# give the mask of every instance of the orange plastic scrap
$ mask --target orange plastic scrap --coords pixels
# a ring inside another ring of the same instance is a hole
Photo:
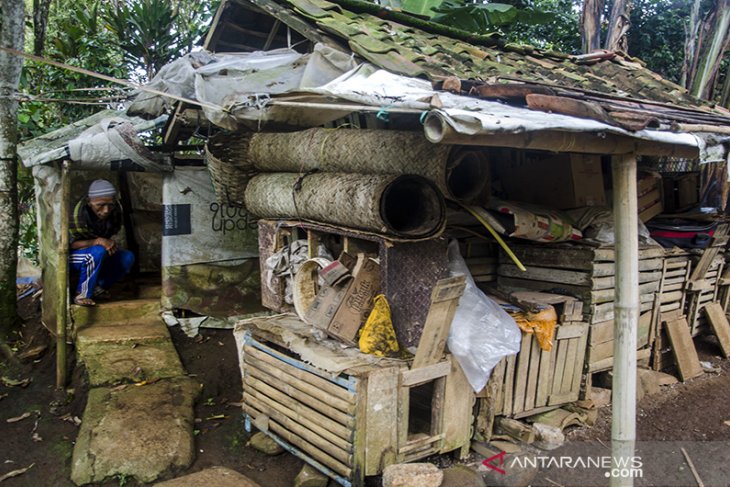
[[[539,347],[545,351],[551,351],[553,344],[553,340],[557,323],[557,315],[553,306],[548,305],[542,310],[536,313],[524,311],[516,312],[509,312],[510,315],[524,333],[534,334],[538,342]]]

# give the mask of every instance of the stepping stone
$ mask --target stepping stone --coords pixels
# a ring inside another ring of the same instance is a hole
[[[136,299],[106,302],[99,302],[97,306],[89,307],[70,305],[71,318],[75,331],[91,325],[99,325],[104,326],[112,324],[124,324],[159,321],[160,305],[160,298],[154,299]]]
[[[82,347],[91,343],[112,342],[122,343],[127,342],[145,341],[165,339],[169,339],[170,335],[166,325],[160,318],[154,322],[119,325],[117,324],[107,326],[99,325],[94,325],[84,328],[77,332],[76,338],[77,346]]]
[[[78,485],[103,481],[114,476],[133,477],[141,482],[152,482],[167,471],[188,468],[194,457],[193,425],[194,421],[193,403],[200,390],[199,384],[191,378],[181,377],[139,387],[131,385],[121,388],[91,388],[73,454],[71,480]]]
[[[95,386],[117,384],[121,382],[136,382],[142,379],[161,379],[184,376],[185,372],[175,348],[169,338],[165,338],[154,341],[118,342],[88,342],[79,341],[78,351],[79,359],[85,363],[89,375],[90,385]]]
[[[155,487],[261,487],[259,484],[239,473],[230,469],[223,467],[213,467],[188,475],[171,480],[162,482],[155,484]]]

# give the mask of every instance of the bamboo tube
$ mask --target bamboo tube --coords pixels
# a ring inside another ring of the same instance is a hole
[[[320,449],[334,458],[348,465],[352,463],[352,454],[350,450],[344,450],[329,442],[313,432],[303,427],[286,416],[270,408],[265,407],[261,402],[249,397],[250,405],[246,404],[243,405],[245,411],[255,417],[257,412],[265,414],[284,427],[294,433],[306,439]]]
[[[632,154],[613,158],[613,181],[614,221],[616,236],[616,292],[614,330],[613,390],[612,403],[612,466],[620,465],[634,457],[636,433],[636,355],[637,333],[639,311],[638,226],[636,168],[636,156]],[[633,478],[611,477],[610,482],[611,487],[633,487]]]
[[[304,381],[288,375],[248,354],[244,354],[244,359],[245,363],[257,368],[259,370],[265,370],[268,375],[278,381],[280,381],[318,399],[327,401],[330,406],[346,414],[353,415],[355,411],[355,406],[329,394],[314,386]]]
[[[311,408],[300,403],[281,393],[275,389],[247,375],[244,380],[244,385],[277,402],[295,410],[299,410],[315,423],[344,439],[349,439],[352,433],[351,429],[345,427]]]
[[[307,440],[287,430],[275,421],[269,421],[268,425],[268,429],[287,441],[290,445],[294,445],[305,452],[318,461],[339,473],[345,476],[351,475],[351,469],[347,466],[318,449]]]
[[[428,140],[435,143],[468,145],[475,146],[507,147],[566,152],[604,154],[628,154],[682,157],[693,159],[699,157],[698,147],[637,139],[629,136],[614,134],[581,133],[555,130],[546,130],[520,133],[466,134],[457,133],[441,115],[431,111],[424,123],[424,131]]]
[[[293,173],[258,174],[250,180],[245,192],[245,205],[249,212],[262,218],[294,218],[310,220],[386,234],[416,238],[434,235],[443,228],[445,216],[445,203],[437,188],[429,181],[419,176],[368,175],[335,173],[319,173],[304,175]]]
[[[482,151],[457,148],[449,145],[430,143],[421,132],[386,130],[331,129],[314,128],[302,131],[289,133],[259,133],[250,135],[248,148],[239,152],[237,166],[251,167],[264,172],[294,172],[303,173],[312,171],[340,173],[404,175],[408,174],[419,175],[431,181],[449,198],[467,202],[478,198],[485,190],[489,180],[489,169],[486,153]],[[241,145],[236,138],[230,138],[232,145]]]
[[[244,399],[244,404],[249,404],[253,405],[260,404],[266,407],[271,414],[277,414],[287,418],[291,421],[296,423],[318,435],[343,451],[351,451],[353,447],[352,443],[337,436],[301,415],[297,412],[286,407],[262,395],[257,391],[250,391],[246,390],[243,395]]]
[[[66,339],[68,304],[68,266],[69,244],[69,209],[71,194],[70,184],[69,165],[68,161],[63,161],[61,172],[60,220],[59,250],[56,276],[57,292],[56,319],[56,389],[60,391],[65,389],[67,379],[66,358],[67,354]]]
[[[297,400],[345,426],[350,427],[354,427],[354,418],[350,415],[341,412],[322,401],[308,394],[302,392],[283,381],[279,381],[265,372],[252,365],[246,370],[250,375],[257,380],[276,389],[282,393]]]
[[[259,350],[254,347],[246,345],[244,348],[244,357],[249,356],[261,360],[261,361],[282,371],[282,373],[287,374],[312,385],[325,393],[336,397],[348,404],[355,404],[355,399],[352,393],[343,388],[312,373],[301,370],[282,362]]]

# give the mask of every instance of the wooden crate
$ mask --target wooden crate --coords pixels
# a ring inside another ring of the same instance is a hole
[[[545,246],[520,244],[511,246],[516,254],[529,270],[522,272],[509,262],[504,254],[500,254],[500,261],[498,282],[500,286],[510,290],[531,289],[570,294],[579,297],[584,303],[584,321],[588,323],[595,338],[590,343],[587,371],[594,372],[611,369],[613,364],[613,345],[605,337],[606,328],[613,328],[615,292],[615,250],[611,247],[593,247],[571,244],[560,244]],[[640,310],[645,325],[649,315],[655,318],[654,309],[658,304],[656,296],[662,278],[664,266],[664,249],[656,246],[642,246],[639,251],[639,276]],[[647,326],[642,327],[638,339],[638,347],[645,347],[653,341],[654,320]],[[595,334],[592,327],[597,327]]]
[[[465,455],[470,444],[474,395],[460,367],[449,357],[431,366],[410,370],[408,362],[389,359],[375,360],[362,354],[345,353],[337,346],[329,347],[328,360],[341,361],[348,366],[335,374],[308,364],[286,347],[285,340],[275,333],[249,329],[243,334],[241,359],[244,384],[243,406],[248,430],[253,425],[271,437],[286,449],[343,485],[363,486],[365,476],[380,474],[387,465],[418,460],[434,454],[459,450]]]
[[[503,360],[504,364],[494,370],[495,380],[503,386],[495,405],[495,414],[518,418],[527,416],[568,403],[578,400],[583,370],[588,333],[588,325],[584,323],[572,323],[557,326],[553,349],[548,352],[540,348],[536,338],[531,334],[523,334],[520,352]]]

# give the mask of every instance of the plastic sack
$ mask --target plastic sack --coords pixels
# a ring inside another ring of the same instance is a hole
[[[502,358],[519,352],[522,334],[516,323],[500,306],[478,289],[460,253],[457,241],[453,240],[449,245],[448,254],[450,276],[464,275],[466,279],[466,287],[457,307],[448,338],[448,348],[462,368],[467,379],[475,392],[481,391],[486,384],[493,369]]]
[[[359,346],[361,352],[378,356],[391,356],[399,351],[399,347],[391,318],[390,308],[386,298],[382,293],[374,297],[374,306],[360,333]]]

